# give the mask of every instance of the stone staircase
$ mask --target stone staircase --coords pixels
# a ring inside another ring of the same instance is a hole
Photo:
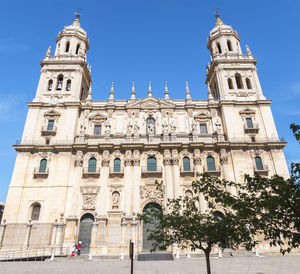
[[[174,260],[173,255],[171,253],[167,252],[159,252],[151,253],[147,252],[143,252],[138,254],[137,259],[139,261],[167,261]]]

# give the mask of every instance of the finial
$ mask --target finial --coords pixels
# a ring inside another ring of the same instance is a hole
[[[112,81],[111,88],[109,98],[109,100],[114,100],[114,84]]]
[[[247,44],[246,46],[246,50],[248,55],[252,55],[252,52],[251,52],[249,47],[248,46]]]
[[[135,84],[136,83],[132,82],[132,88],[131,95],[130,99],[136,99],[135,94]]]
[[[221,19],[220,16],[218,9],[216,7],[214,8],[214,12],[216,19],[216,25],[221,26],[219,25],[224,25],[224,24]]]
[[[51,46],[49,46],[46,52],[45,57],[49,57],[51,52]]]
[[[81,10],[79,7],[75,13],[75,19],[78,19],[79,21],[80,15],[80,10]]]
[[[188,82],[186,80],[186,100],[191,100],[191,95],[190,94]]]
[[[79,17],[80,19],[80,12],[79,14],[80,9],[79,7],[75,13],[75,18],[72,25],[78,27],[80,27],[80,22]]]
[[[167,85],[167,82],[165,82],[165,94],[164,99],[170,99]]]
[[[151,82],[149,82],[148,96],[148,97],[152,97],[152,91],[151,86]]]

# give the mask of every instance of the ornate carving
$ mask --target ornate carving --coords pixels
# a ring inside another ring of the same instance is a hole
[[[132,160],[130,159],[125,159],[124,162],[125,167],[126,166],[130,166],[132,164]]]
[[[174,165],[178,165],[179,163],[179,159],[177,158],[172,158],[172,164]]]
[[[140,164],[140,160],[138,159],[134,159],[133,162],[134,167],[135,166],[139,166]]]
[[[171,158],[165,158],[163,161],[164,165],[171,165],[172,161],[171,162]]]
[[[82,196],[83,204],[82,206],[84,210],[95,210],[95,204],[97,195],[99,191],[100,187],[88,186],[86,187],[81,187],[80,189]]]
[[[74,163],[75,167],[82,167],[83,163],[83,152],[79,150],[78,150],[75,157],[75,161]]]
[[[102,167],[109,166],[110,162],[110,160],[102,160]]]
[[[157,191],[156,185],[149,185],[145,186],[141,186],[140,189],[140,193],[141,201],[142,203],[147,200],[154,201],[162,201],[163,199],[163,193],[158,190]],[[164,193],[164,188],[163,191]]]
[[[194,160],[194,164],[197,165],[201,165],[201,158],[199,157],[195,157]]]

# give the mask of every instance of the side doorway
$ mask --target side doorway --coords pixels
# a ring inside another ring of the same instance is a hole
[[[91,239],[92,226],[94,221],[94,217],[92,214],[88,213],[82,216],[80,220],[80,225],[79,236],[78,241],[81,241],[82,243],[81,253],[84,254],[88,254],[89,252],[90,247]]]

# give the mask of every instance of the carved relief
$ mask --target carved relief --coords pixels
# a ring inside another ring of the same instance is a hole
[[[140,193],[141,201],[142,205],[145,201],[159,201],[161,204],[163,200],[163,193],[158,190],[157,191],[156,185],[148,185],[146,186],[141,186],[140,189]],[[163,192],[165,191],[163,187]]]
[[[82,167],[83,163],[83,152],[79,150],[76,152],[76,153],[74,165],[76,166],[74,167]]]
[[[81,190],[83,204],[82,206],[83,210],[95,210],[96,198],[98,193],[100,189],[100,187],[88,186],[86,187],[80,187],[80,192]]]

